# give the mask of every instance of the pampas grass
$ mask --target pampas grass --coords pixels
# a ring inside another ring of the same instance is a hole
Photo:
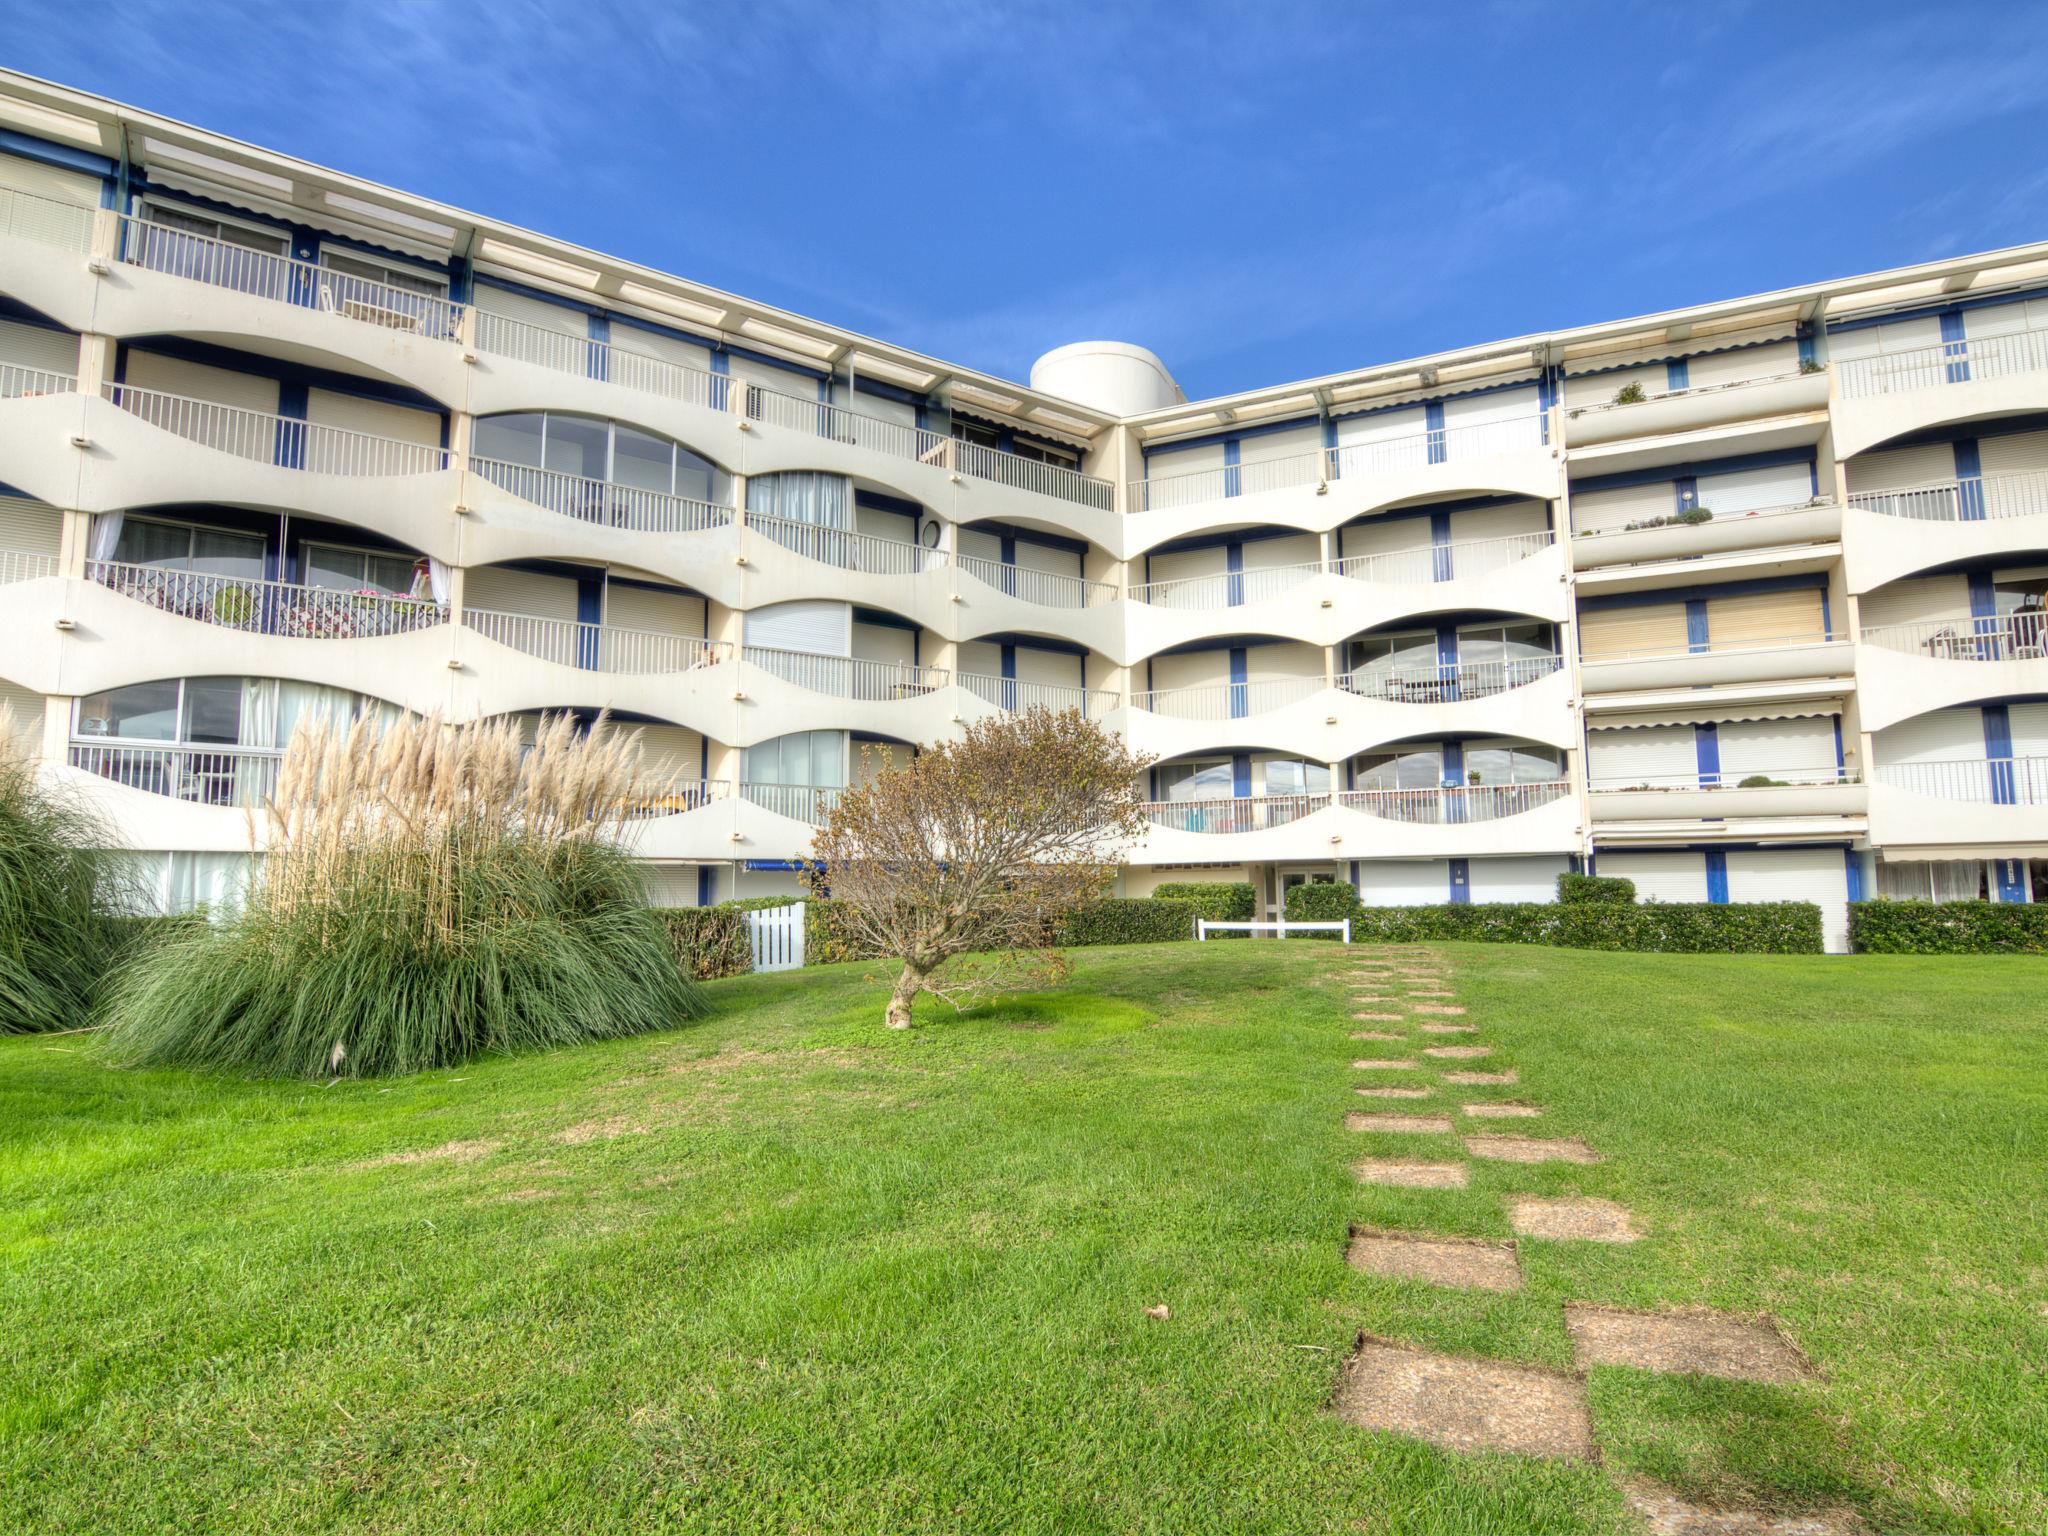
[[[107,1009],[109,1045],[120,1059],[302,1076],[395,1074],[462,1062],[482,1053],[552,1047],[667,1027],[701,1010],[696,992],[678,970],[664,925],[646,905],[637,870],[613,833],[640,800],[638,740],[602,725],[584,734],[565,715],[550,721],[526,751],[511,720],[450,727],[437,718],[308,723],[296,733],[281,764],[277,794],[264,810],[269,832],[266,864],[239,916],[167,937],[119,979]]]
[[[83,1027],[122,938],[114,916],[119,894],[108,851],[112,838],[96,817],[74,798],[42,781],[22,746],[12,713],[0,706],[0,1034]]]

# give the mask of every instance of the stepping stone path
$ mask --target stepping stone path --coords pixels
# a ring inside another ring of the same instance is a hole
[[[1536,1106],[1520,1103],[1469,1103],[1462,1106],[1462,1113],[1468,1117],[1500,1119],[1540,1117],[1544,1111]]]
[[[1418,1004],[1412,1006],[1412,1011],[1419,1015],[1430,1016],[1463,1016],[1467,1010],[1461,1005]]]
[[[1492,1055],[1492,1048],[1484,1045],[1461,1045],[1457,1046],[1440,1046],[1424,1048],[1423,1055],[1437,1059],[1464,1060],[1483,1058]]]
[[[1417,1026],[1420,1033],[1436,1035],[1449,1035],[1477,1033],[1477,1026],[1465,1024],[1423,1023]]]
[[[1394,1099],[1415,1099],[1429,1097],[1434,1090],[1426,1086],[1361,1086],[1353,1089],[1357,1095],[1371,1098]]]
[[[1564,1315],[1579,1366],[1622,1365],[1647,1370],[1777,1384],[1803,1380],[1812,1375],[1812,1368],[1769,1319],[1698,1310],[1646,1313],[1568,1303]]]
[[[1346,1128],[1353,1131],[1404,1134],[1448,1134],[1451,1128],[1449,1116],[1412,1114],[1354,1112],[1346,1115]]]
[[[1506,1135],[1475,1135],[1466,1138],[1466,1149],[1470,1155],[1486,1160],[1526,1164],[1560,1161],[1577,1164],[1597,1164],[1603,1160],[1587,1143],[1575,1138],[1545,1139]]]
[[[1519,1196],[1510,1201],[1509,1223],[1518,1234],[1543,1239],[1589,1241],[1607,1243],[1633,1243],[1641,1238],[1626,1207],[1612,1201],[1587,1197],[1556,1197]]]
[[[1355,1269],[1385,1277],[1418,1279],[1443,1286],[1506,1292],[1522,1289],[1522,1279],[1514,1244],[1464,1238],[1435,1238],[1412,1233],[1373,1231],[1353,1228],[1346,1261]]]
[[[1362,1336],[1336,1389],[1335,1408],[1340,1417],[1358,1427],[1394,1432],[1461,1452],[1502,1451],[1545,1457],[1587,1459],[1593,1454],[1590,1417],[1583,1382],[1575,1377],[1527,1366],[1442,1355]]]
[[[1417,1063],[1408,1059],[1357,1059],[1352,1062],[1352,1069],[1361,1071],[1372,1070],[1413,1070]]]
[[[1403,1017],[1399,1013],[1367,1011],[1354,1013],[1354,1020],[1364,1022],[1399,1022]]]
[[[1405,1039],[1405,1036],[1397,1032],[1365,1030],[1352,1032],[1350,1038],[1356,1041],[1397,1042]]]
[[[1492,1085],[1511,1085],[1518,1082],[1518,1074],[1512,1070],[1490,1072],[1484,1071],[1468,1071],[1446,1072],[1443,1076],[1443,1081],[1449,1084],[1465,1086]]]
[[[1648,1536],[1865,1536],[1869,1528],[1850,1512],[1837,1510],[1799,1514],[1776,1514],[1758,1510],[1711,1508],[1687,1502],[1665,1489],[1638,1479],[1625,1479],[1621,1485],[1629,1506],[1642,1520]]]
[[[1395,1160],[1366,1160],[1355,1165],[1355,1171],[1360,1182],[1392,1187],[1440,1189],[1445,1188],[1466,1188],[1468,1181],[1468,1169],[1461,1164],[1406,1162]]]

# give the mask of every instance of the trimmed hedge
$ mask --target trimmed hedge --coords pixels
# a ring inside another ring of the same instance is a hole
[[[1824,949],[1819,907],[1808,902],[1738,904],[1589,902],[1444,904],[1410,907],[1364,907],[1348,883],[1297,886],[1289,892],[1286,911],[1289,921],[1352,920],[1354,941],[1415,942],[1453,940],[1664,952],[1819,953]]]
[[[1973,900],[1936,903],[1916,900],[1879,899],[1850,904],[1849,930],[1852,947],[1859,952],[1897,954],[2048,954],[2048,904],[2001,903]]]
[[[1557,883],[1558,900],[1562,903],[1633,903],[1637,894],[1634,881],[1620,877],[1603,877],[1566,872],[1559,875]]]
[[[709,907],[663,908],[656,911],[667,924],[680,970],[695,980],[710,980],[748,973],[752,969],[751,948],[741,907],[737,905],[716,905]]]
[[[1210,916],[1202,900],[1151,898],[1108,898],[1067,918],[1057,939],[1061,947],[1162,942],[1193,939],[1196,920]]]
[[[1254,917],[1256,897],[1251,882],[1167,882],[1156,886],[1151,895],[1151,899],[1190,901],[1201,907],[1200,916],[1211,921],[1249,921]]]

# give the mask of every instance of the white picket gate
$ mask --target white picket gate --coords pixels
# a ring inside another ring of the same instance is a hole
[[[770,972],[801,968],[805,962],[805,903],[798,902],[788,906],[746,911],[745,917],[751,947],[753,971]]]

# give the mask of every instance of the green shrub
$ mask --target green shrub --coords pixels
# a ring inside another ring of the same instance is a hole
[[[1850,906],[1849,930],[1853,949],[1866,953],[1935,954],[2048,953],[2048,904],[1998,903],[1980,900],[1941,902],[1880,899],[1855,903]]]
[[[1818,953],[1824,949],[1819,906],[1803,902],[1718,904],[1582,902],[1445,904],[1415,907],[1367,907],[1353,917],[1353,940],[1408,942],[1458,940],[1647,952]]]
[[[1201,907],[1201,916],[1211,921],[1249,921],[1255,917],[1256,897],[1254,886],[1249,882],[1166,882],[1157,886],[1151,894],[1154,899],[1193,901]]]
[[[1557,884],[1558,900],[1562,903],[1633,903],[1636,895],[1635,883],[1623,877],[1604,877],[1567,872],[1560,875]]]
[[[1640,382],[1632,382],[1621,387],[1613,397],[1612,403],[1616,405],[1629,405],[1643,403],[1647,398],[1646,391]]]
[[[8,712],[0,708],[0,1034],[63,1029],[85,1026],[113,961],[129,935],[114,914],[124,905],[118,868],[103,851],[115,841],[80,802],[43,782],[17,743],[16,729]]]
[[[880,957],[857,937],[848,920],[851,909],[847,903],[836,898],[818,899],[812,898],[806,904],[806,964],[827,964]]]
[[[748,973],[751,969],[751,946],[741,909],[724,904],[707,907],[660,909],[659,915],[667,926],[678,966],[686,976],[701,981]]]
[[[1108,898],[1068,918],[1057,941],[1064,947],[1110,944],[1131,944],[1193,939],[1196,921],[1207,915],[1200,900],[1152,898]]]
[[[1338,921],[1357,918],[1362,909],[1357,891],[1348,882],[1329,882],[1306,883],[1293,887],[1287,892],[1284,913],[1288,921]]]

